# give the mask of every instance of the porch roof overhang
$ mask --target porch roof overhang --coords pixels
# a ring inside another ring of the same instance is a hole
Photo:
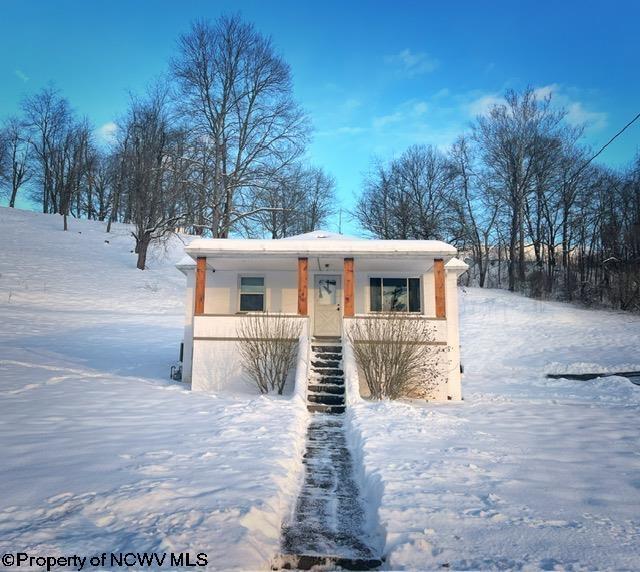
[[[229,258],[241,258],[263,256],[278,258],[296,258],[300,257],[317,258],[387,258],[391,259],[404,258],[451,258],[457,254],[456,248],[442,241],[422,240],[385,240],[343,239],[316,237],[312,239],[302,238],[292,238],[277,240],[253,239],[196,239],[185,248],[186,253],[194,259],[198,257]]]

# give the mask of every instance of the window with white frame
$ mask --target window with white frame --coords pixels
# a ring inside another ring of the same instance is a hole
[[[242,276],[240,279],[240,312],[265,311],[265,296],[264,277],[250,276]]]
[[[409,312],[418,313],[421,311],[420,292],[420,278],[402,278],[370,277],[370,312]]]

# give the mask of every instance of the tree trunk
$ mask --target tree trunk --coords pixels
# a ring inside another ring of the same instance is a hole
[[[518,241],[518,273],[519,289],[522,290],[524,286],[526,278],[525,242],[525,235],[523,215],[522,210],[519,214],[519,225],[518,232],[519,236]]]
[[[105,232],[110,233],[111,229],[112,223],[116,221],[118,212],[120,205],[119,206],[120,200],[120,191],[118,187],[116,187],[113,192],[112,199],[112,207],[109,213],[107,227]]]
[[[485,284],[485,278],[486,272],[485,270],[483,256],[482,251],[480,251],[479,254],[478,259],[479,281],[479,287],[484,288]]]
[[[15,203],[18,190],[18,187],[14,186],[12,190],[12,191],[9,203],[9,207],[13,208],[15,207]]]
[[[516,265],[516,253],[518,238],[517,236],[518,232],[518,212],[515,207],[512,216],[510,237],[509,244],[508,276],[508,291],[515,291]]]
[[[502,288],[502,275],[501,277],[502,269],[502,246],[500,242],[498,244],[498,279],[497,284],[498,288]]]
[[[136,251],[138,255],[137,262],[137,268],[143,271],[146,267],[146,261],[148,249],[150,241],[146,236],[141,240],[136,242]]]

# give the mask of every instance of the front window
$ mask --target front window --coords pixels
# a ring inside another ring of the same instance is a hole
[[[240,312],[265,311],[264,277],[250,277],[246,276],[240,278]]]
[[[376,278],[372,277],[370,280],[370,312],[420,312],[420,282],[419,278]]]

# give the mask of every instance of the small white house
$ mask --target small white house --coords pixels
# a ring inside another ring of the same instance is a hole
[[[262,239],[196,239],[184,249],[190,258],[177,265],[187,277],[186,315],[183,360],[183,378],[195,391],[247,390],[251,387],[245,378],[237,349],[239,321],[245,319],[248,313],[261,312],[284,314],[302,322],[298,364],[290,377],[295,380],[295,391],[304,397],[309,376],[307,369],[312,339],[341,339],[343,346],[348,343],[345,333],[351,321],[386,312],[402,312],[430,322],[435,332],[435,338],[425,342],[449,347],[441,360],[440,383],[433,397],[438,400],[461,400],[457,278],[468,266],[456,258],[455,247],[440,241],[418,240],[368,240],[320,231],[278,240]],[[344,363],[345,376],[357,377],[357,368]],[[345,346],[345,361],[353,354]],[[359,386],[357,380],[347,379],[347,384]]]

